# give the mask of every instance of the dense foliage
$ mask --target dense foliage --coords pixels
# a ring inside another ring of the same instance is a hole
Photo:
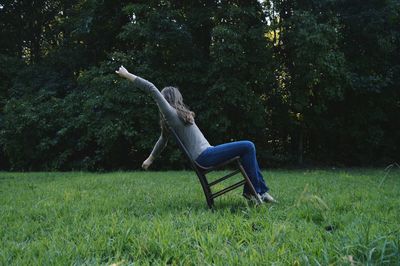
[[[179,87],[187,104],[196,112],[197,123],[212,145],[242,139],[253,139],[258,149],[258,156],[263,166],[316,165],[385,165],[399,160],[400,130],[400,4],[398,0],[376,1],[311,0],[305,1],[281,0],[259,1],[221,0],[173,1],[49,0],[27,1],[2,0],[0,6],[0,168],[17,170],[87,169],[91,170],[136,169],[147,156],[159,135],[158,110],[151,98],[116,76],[113,71],[122,64],[131,71],[153,82],[160,89],[168,84]],[[154,168],[179,168],[185,164],[175,145],[169,145]]]

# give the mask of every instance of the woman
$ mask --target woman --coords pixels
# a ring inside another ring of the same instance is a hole
[[[159,107],[161,120],[161,135],[148,158],[143,162],[142,166],[146,171],[154,160],[162,151],[165,147],[167,143],[167,128],[165,122],[174,129],[187,149],[192,159],[204,167],[212,166],[223,162],[236,156],[240,156],[242,164],[252,183],[260,199],[265,202],[276,202],[272,196],[268,193],[269,189],[266,185],[256,159],[256,153],[254,144],[249,141],[238,141],[215,146],[211,146],[195,123],[194,118],[194,113],[190,111],[183,102],[182,96],[177,88],[171,87],[164,88],[161,92],[151,83],[130,73],[122,66],[115,72],[120,76],[133,82],[135,86],[147,92],[149,92]],[[243,194],[246,198],[251,199],[251,194],[248,187],[245,184]]]

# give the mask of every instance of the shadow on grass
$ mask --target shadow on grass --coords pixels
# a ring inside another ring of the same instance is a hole
[[[248,209],[249,208],[255,208],[260,207],[253,202],[245,200],[246,199],[240,200],[234,200],[226,199],[225,200],[221,200],[221,201],[216,203],[213,209],[214,212],[223,211],[227,211],[228,209],[230,213],[234,213],[243,212],[243,211]]]
[[[235,213],[241,213],[249,208],[258,208],[254,203],[248,202],[244,199],[231,200],[232,198],[216,200],[214,207],[210,209],[207,204],[205,200],[200,200],[197,198],[193,198],[192,200],[188,199],[180,199],[168,201],[163,204],[162,212],[176,213],[199,212],[220,213],[224,212]]]

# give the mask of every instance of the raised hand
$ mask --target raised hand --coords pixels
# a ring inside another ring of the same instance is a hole
[[[130,74],[124,66],[120,66],[118,70],[115,71],[115,73],[124,78],[129,78],[131,74]]]

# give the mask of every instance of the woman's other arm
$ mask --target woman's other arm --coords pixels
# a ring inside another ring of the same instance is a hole
[[[161,153],[167,145],[168,141],[168,138],[164,132],[162,130],[161,134],[152,151],[148,158],[143,162],[142,167],[143,169],[147,170],[148,168]]]

